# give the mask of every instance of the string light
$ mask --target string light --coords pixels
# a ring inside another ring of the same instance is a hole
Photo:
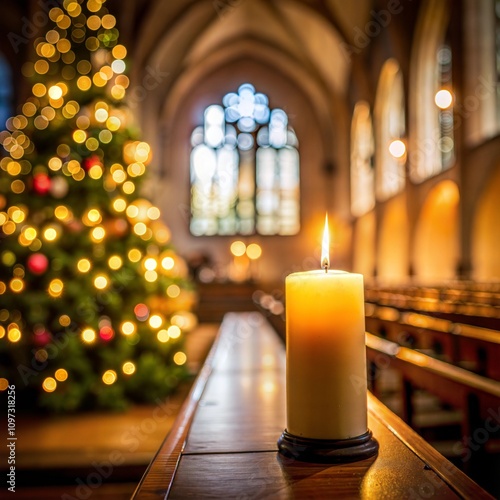
[[[145,260],[144,265],[145,269],[148,270],[152,271],[156,269],[158,265],[157,260],[153,258],[150,257]]]
[[[126,208],[126,201],[122,198],[118,198],[113,201],[113,209],[118,212],[123,212]]]
[[[99,226],[93,229],[91,233],[91,239],[95,242],[101,242],[104,238],[106,234],[106,233],[103,227]]]
[[[163,329],[157,332],[157,338],[161,343],[165,343],[169,341],[170,339],[170,337],[167,330]]]
[[[54,392],[57,386],[57,384],[56,380],[52,377],[48,377],[44,379],[42,386],[43,390],[50,393],[50,392]]]
[[[160,315],[152,315],[149,319],[149,324],[152,328],[156,329],[161,327],[163,323],[164,320],[163,319]]]
[[[136,370],[135,364],[129,360],[122,365],[122,371],[127,375],[132,375]]]
[[[71,318],[67,315],[63,315],[59,317],[59,322],[61,326],[66,327],[70,325],[71,323]]]
[[[77,262],[77,269],[82,273],[87,273],[91,268],[91,264],[89,260],[85,258],[81,259]]]
[[[102,378],[103,382],[107,385],[111,385],[116,382],[117,378],[117,373],[113,370],[108,370],[103,374]]]
[[[136,332],[136,328],[135,324],[130,321],[126,321],[124,322],[123,322],[120,328],[121,332],[125,335],[130,335]]]
[[[96,333],[93,329],[89,328],[83,330],[81,336],[83,341],[87,343],[93,343],[96,339]]]
[[[61,87],[56,85],[54,85],[48,89],[48,94],[50,98],[56,100],[61,98],[63,94],[63,91]]]
[[[56,380],[62,382],[68,379],[68,372],[64,369],[60,368],[62,369],[57,369],[54,376]]]
[[[109,282],[107,277],[103,275],[98,275],[94,280],[94,286],[98,289],[104,289],[108,286]]]
[[[142,258],[142,254],[140,250],[136,249],[131,249],[128,253],[128,257],[130,261],[135,263],[139,261]]]
[[[45,228],[43,232],[43,236],[45,240],[51,242],[57,239],[58,235],[58,231],[56,227],[54,226],[50,226],[46,228]]]
[[[169,256],[163,258],[161,264],[164,270],[169,270],[173,269],[175,262],[173,258]]]
[[[174,363],[180,366],[185,364],[187,360],[187,357],[185,353],[183,352],[177,352],[176,354],[175,352],[173,359]]]
[[[14,323],[14,326],[10,327],[9,327],[7,335],[9,341],[14,343],[18,342],[21,338],[21,332],[19,328]]]
[[[12,291],[16,293],[21,293],[24,288],[24,283],[21,279],[17,278],[15,278],[11,280],[9,285]]]
[[[60,297],[63,291],[64,287],[63,282],[59,279],[56,278],[51,281],[49,285],[48,290],[49,294],[54,298]]]
[[[180,294],[180,288],[178,285],[174,284],[173,284],[169,286],[166,291],[167,295],[171,298],[177,298]]]
[[[109,267],[113,270],[118,270],[122,266],[123,262],[120,256],[115,255],[111,257],[110,257],[108,261],[108,263]]]

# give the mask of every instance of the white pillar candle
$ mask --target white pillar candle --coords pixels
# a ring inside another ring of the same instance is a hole
[[[287,432],[297,436],[319,439],[347,439],[367,433],[367,399],[363,275],[328,269],[328,254],[322,256],[322,265],[326,270],[294,273],[286,277],[286,328],[287,376],[286,380],[287,406]],[[328,248],[328,240],[323,245],[323,254]]]

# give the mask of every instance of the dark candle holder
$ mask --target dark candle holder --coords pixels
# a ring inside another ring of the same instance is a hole
[[[286,457],[301,461],[319,463],[347,463],[370,458],[378,453],[379,445],[370,430],[359,436],[351,438],[334,440],[324,439],[315,439],[296,436],[291,434],[285,429],[278,441],[278,448],[280,453]]]

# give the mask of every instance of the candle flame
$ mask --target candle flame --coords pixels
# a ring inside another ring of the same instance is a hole
[[[326,213],[325,218],[325,222],[322,243],[321,266],[327,272],[330,264],[329,259],[329,237],[328,220],[328,216]]]

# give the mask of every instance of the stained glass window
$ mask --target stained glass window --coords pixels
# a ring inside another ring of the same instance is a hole
[[[190,162],[191,184],[191,215],[190,230],[193,235],[233,235],[237,234],[288,235],[296,234],[300,228],[299,198],[300,164],[297,138],[294,131],[289,125],[287,113],[281,109],[271,109],[266,95],[257,92],[251,84],[246,83],[240,86],[237,93],[227,93],[221,103],[210,105],[205,109],[203,124],[195,128],[191,137],[192,148]]]

